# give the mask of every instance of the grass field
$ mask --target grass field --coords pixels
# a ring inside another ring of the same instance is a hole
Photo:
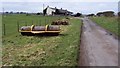
[[[3,48],[3,55],[2,57],[3,61],[3,65],[17,65],[22,66],[20,65],[41,66],[76,66],[77,64],[77,57],[78,47],[80,43],[80,31],[81,23],[79,19],[71,19],[70,21],[70,25],[66,26],[61,26],[62,31],[59,36],[23,36],[19,33],[17,31],[17,21],[22,21],[24,22],[19,22],[20,24],[20,26],[25,25],[24,21],[27,22],[27,25],[31,25],[32,23],[32,19],[34,22],[34,24],[39,25],[41,25],[50,24],[52,20],[66,18],[64,17],[55,16],[57,17],[47,16],[48,17],[39,16],[34,16],[16,15],[7,15],[7,16],[3,18],[3,24],[7,25],[6,26],[6,35],[4,35],[2,40],[3,45],[2,50]],[[45,23],[45,19],[49,20]],[[39,21],[41,22],[38,22]]]
[[[37,25],[42,25],[51,24],[52,21],[58,19],[65,18],[65,16],[59,17],[61,16],[53,16],[55,17],[49,16],[44,16],[46,17],[37,15],[26,16],[25,14],[19,15],[21,14],[13,14],[9,15],[5,15],[2,20],[3,24],[2,22],[3,27],[3,31],[4,31],[4,25],[5,23],[5,34],[11,36],[9,34],[17,33],[15,32],[18,31],[18,27],[17,23],[19,23],[19,27],[27,25],[29,26],[30,25],[31,27],[32,24]],[[2,33],[3,35],[4,32]],[[11,28],[11,32],[10,30]]]
[[[118,25],[119,27],[120,25],[119,24],[120,22],[118,22],[118,18],[116,17],[91,17],[92,20],[104,28],[115,34],[120,37],[120,32],[118,31],[119,29]]]

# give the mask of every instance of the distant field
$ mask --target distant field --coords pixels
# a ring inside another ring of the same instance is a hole
[[[24,22],[20,22],[20,26],[25,25],[24,21],[26,21],[28,26],[32,24],[32,19],[34,22],[34,24],[39,25],[41,25],[50,24],[52,20],[66,18],[64,17],[55,16],[57,17],[47,16],[48,17],[39,16],[34,16],[16,15],[7,15],[7,16],[3,18],[3,24],[7,25],[6,30],[7,31],[5,36],[3,36],[3,55],[2,57],[3,61],[3,65],[19,65],[42,66],[76,66],[77,64],[77,57],[78,47],[80,39],[80,31],[81,23],[79,19],[71,19],[70,21],[70,25],[66,26],[61,26],[62,31],[59,36],[27,36],[23,36],[19,33],[17,31],[17,21],[21,21],[22,20]],[[45,18],[46,19],[48,20],[46,24],[45,22]],[[39,21],[40,19],[41,23],[37,21]]]
[[[118,20],[118,18],[116,17],[91,17],[92,20],[104,28],[115,34],[120,37],[120,32],[117,30],[119,30],[118,26],[120,26]]]

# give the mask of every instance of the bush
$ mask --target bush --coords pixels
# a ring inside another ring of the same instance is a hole
[[[30,16],[31,15],[27,13],[26,16]]]
[[[99,16],[103,16],[103,12],[100,12],[95,15]]]
[[[73,16],[78,17],[79,17],[83,14],[80,13],[78,13]]]
[[[86,16],[95,16],[95,14],[89,14]]]
[[[107,12],[103,12],[104,16],[108,17],[112,17],[115,16],[113,11],[105,11]]]

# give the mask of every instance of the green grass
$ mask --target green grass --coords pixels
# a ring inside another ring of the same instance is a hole
[[[21,14],[8,14],[10,15],[5,15],[2,20],[3,24],[2,22],[3,28],[2,30],[4,31],[4,25],[5,23],[5,35],[10,35],[17,32],[18,31],[18,27],[17,22],[19,23],[19,27],[27,25],[30,26],[33,24],[36,25],[44,25],[49,24],[54,20],[58,19],[65,18],[64,16],[60,17],[61,16],[53,16],[55,17],[49,16],[42,16],[36,15],[26,16],[25,14],[19,15]],[[4,32],[2,33],[3,35],[4,33]]]
[[[119,27],[118,22],[119,24],[118,19],[117,17],[92,17],[91,19],[98,24],[104,28],[108,30],[118,36],[120,36],[120,32],[117,30],[119,30],[118,25]]]
[[[65,18],[63,17],[54,17],[50,16],[46,17],[40,16],[33,16],[27,17],[23,15],[9,15],[7,18],[7,16],[4,18],[2,19],[6,22],[2,22],[9,25],[9,27],[8,25],[9,30],[7,30],[12,32],[6,32],[8,33],[4,36],[3,37],[3,55],[2,57],[3,61],[3,65],[17,65],[22,66],[20,65],[37,66],[76,66],[77,64],[77,59],[78,47],[80,39],[80,31],[81,23],[79,19],[71,19],[70,21],[70,25],[66,26],[61,26],[62,31],[61,32],[59,36],[25,36],[21,36],[20,33],[18,33],[15,27],[16,21],[17,20],[21,20],[23,19],[30,22],[34,19],[35,20],[40,18],[41,21],[44,18],[52,20],[52,19]],[[44,25],[46,23],[44,22],[40,23]],[[13,31],[10,30],[14,29],[13,30]],[[13,19],[16,18],[18,19]],[[50,25],[50,20],[49,23]]]

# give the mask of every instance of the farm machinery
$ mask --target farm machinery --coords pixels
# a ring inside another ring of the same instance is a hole
[[[33,35],[37,34],[50,35],[58,35],[60,32],[60,26],[55,25],[51,25],[41,26],[37,26],[34,25],[30,26],[22,26],[19,31],[19,33],[20,31],[22,35]]]
[[[33,25],[31,26],[22,26],[20,30],[18,31],[21,32],[22,35],[33,35],[37,34],[48,35],[59,35],[60,31],[60,26],[58,25],[69,25],[69,18],[65,18],[67,19],[63,19],[59,20],[61,19],[57,20],[55,20],[50,24],[52,25],[40,26]]]

